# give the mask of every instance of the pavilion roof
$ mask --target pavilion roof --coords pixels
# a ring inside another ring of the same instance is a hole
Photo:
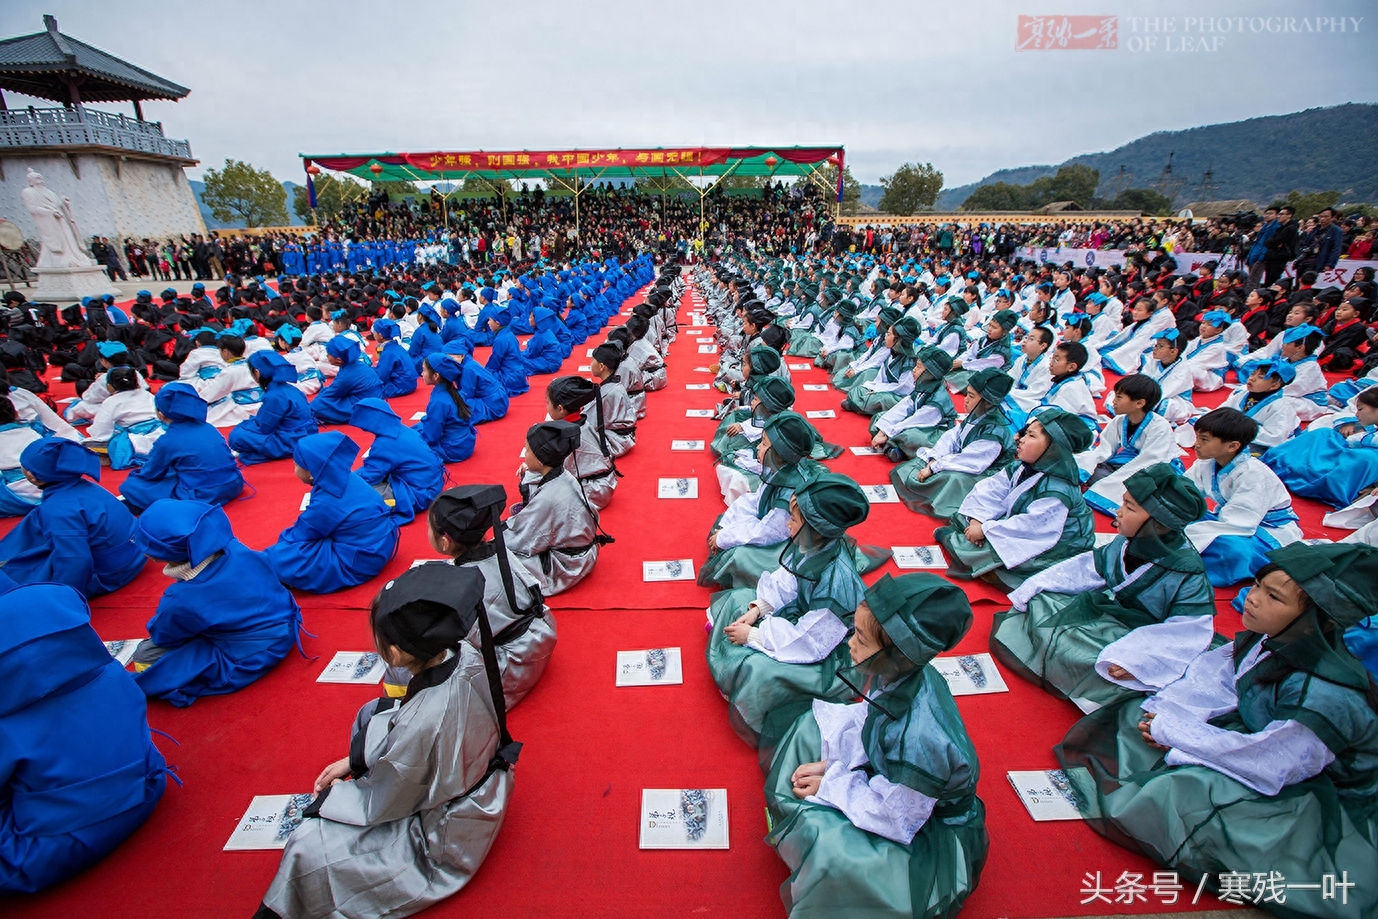
[[[137,101],[151,99],[179,100],[189,94],[190,90],[92,46],[59,32],[54,16],[44,16],[45,31],[0,41],[0,89],[65,103],[70,99],[69,86],[75,84],[82,102]]]

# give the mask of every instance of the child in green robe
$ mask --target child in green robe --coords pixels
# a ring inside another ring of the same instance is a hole
[[[983,804],[976,794],[980,763],[945,681],[930,662],[935,655],[954,647],[971,626],[973,613],[960,588],[932,574],[908,574],[893,580],[888,574],[866,592],[849,645],[850,675],[864,701],[842,705],[816,700],[799,714],[800,705],[781,707],[768,716],[767,736],[783,724],[782,738],[761,753],[770,764],[765,789],[770,827],[768,840],[792,871],[781,891],[788,915],[796,917],[846,917],[850,919],[937,919],[956,915],[979,881],[988,846]]]
[[[1077,555],[1032,576],[1009,595],[1014,608],[996,616],[991,639],[992,652],[1007,666],[1058,696],[1069,699],[1087,712],[1124,696],[1126,689],[1101,677],[1096,671],[1096,658],[1106,646],[1142,627],[1151,626],[1164,645],[1193,634],[1202,622],[1209,631],[1215,612],[1214,593],[1199,555],[1183,530],[1204,515],[1207,505],[1195,485],[1162,462],[1133,473],[1125,482],[1125,493],[1116,515],[1117,537],[1106,545]]]

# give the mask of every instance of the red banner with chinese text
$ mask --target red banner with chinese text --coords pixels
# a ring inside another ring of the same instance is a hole
[[[641,167],[693,168],[719,165],[734,159],[761,157],[771,155],[794,164],[815,164],[841,153],[841,148],[788,148],[780,150],[769,148],[679,148],[528,151],[443,151],[331,157],[315,157],[310,160],[327,169],[351,170],[371,161],[393,166],[407,166],[428,172],[499,171],[587,169]]]

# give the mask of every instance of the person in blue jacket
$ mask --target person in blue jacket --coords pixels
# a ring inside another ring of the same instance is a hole
[[[401,331],[398,323],[391,319],[383,318],[373,322],[370,333],[378,344],[376,372],[382,386],[382,398],[391,398],[408,395],[416,391],[418,385],[416,367],[406,350],[398,340]]]
[[[536,307],[531,312],[532,321],[536,329],[523,350],[522,355],[528,374],[545,374],[557,372],[567,355],[562,353],[562,348],[553,330],[556,320],[552,311],[544,307]]]
[[[282,531],[277,542],[264,551],[279,580],[288,587],[316,593],[326,593],[361,584],[380,573],[397,549],[399,530],[384,499],[351,468],[360,448],[352,439],[335,430],[308,436],[297,443],[294,453],[297,477],[312,486],[309,503],[293,525]]]
[[[286,358],[274,351],[258,351],[248,358],[250,373],[265,391],[258,413],[231,429],[228,436],[228,444],[244,465],[252,465],[291,456],[295,443],[302,437],[317,433],[318,428],[305,397],[295,384],[298,378],[296,369]]]
[[[127,508],[96,482],[102,473],[99,458],[85,446],[67,439],[50,437],[33,441],[21,452],[20,463],[27,479],[43,492],[42,500],[0,542],[0,572],[17,584],[55,582],[69,585],[88,598],[115,591],[132,581],[142,569],[145,561],[132,540],[137,521]]]
[[[150,638],[140,643],[132,658],[136,683],[149,698],[161,698],[178,707],[189,705],[202,696],[230,693],[252,683],[284,658],[297,643],[302,611],[290,592],[279,582],[263,553],[251,550],[235,538],[229,521],[222,508],[199,502],[167,499],[154,502],[139,519],[134,541],[142,553],[165,566],[164,573],[175,580],[165,590],[147,627]]]
[[[422,378],[432,389],[425,416],[413,426],[424,440],[444,463],[461,462],[472,456],[476,438],[472,410],[460,394],[457,385],[461,372],[461,366],[441,352],[427,357]]]
[[[506,415],[509,405],[509,396],[501,381],[472,357],[472,349],[466,341],[456,341],[446,345],[443,353],[452,361],[459,364],[461,371],[457,384],[460,395],[471,410],[471,422],[476,425],[499,419]]]
[[[442,321],[434,306],[429,303],[423,303],[417,311],[418,324],[412,335],[408,350],[408,354],[414,365],[417,376],[421,374],[426,357],[441,350],[443,343],[439,332]]]
[[[5,594],[0,606],[0,710],[0,894],[36,892],[70,878],[104,858],[145,822],[165,791],[167,766],[151,739],[145,698],[123,667],[113,659],[90,624],[88,605],[78,592],[63,584],[44,583],[18,587]]]
[[[425,511],[444,486],[445,470],[439,458],[415,429],[403,425],[401,420],[386,402],[380,399],[365,399],[356,405],[350,420],[350,424],[375,435],[375,439],[361,468],[357,471],[359,476],[379,493],[392,509],[393,515],[400,523],[410,522],[416,515]]]
[[[499,379],[510,396],[522,395],[529,390],[528,370],[519,343],[510,328],[510,314],[501,309],[490,316],[489,327],[493,331],[492,348],[485,366],[489,373]]]
[[[119,490],[127,506],[136,514],[163,497],[200,501],[220,505],[237,498],[244,488],[244,480],[224,436],[206,421],[207,404],[191,385],[174,381],[163,386],[154,398],[159,419],[169,428],[155,443],[144,465],[133,469]]]
[[[318,424],[346,424],[354,405],[362,398],[382,397],[383,387],[374,368],[359,361],[361,350],[358,342],[346,336],[338,335],[326,344],[327,360],[339,369],[332,382],[319,391],[309,405]]]

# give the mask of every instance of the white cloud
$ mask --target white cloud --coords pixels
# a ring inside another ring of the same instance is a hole
[[[1057,162],[1079,153],[1112,149],[1144,134],[1378,97],[1370,53],[1378,19],[1364,0],[1328,2],[1325,15],[1361,18],[1359,34],[1252,33],[1228,35],[1217,53],[1130,52],[1130,15],[1172,17],[1179,31],[1202,10],[1194,0],[1171,0],[1151,6],[1126,0],[992,1],[948,5],[880,0],[846,4],[805,0],[785,5],[735,0],[697,0],[692,4],[619,0],[482,5],[412,0],[296,4],[248,0],[228,5],[142,0],[113,4],[10,0],[0,12],[0,35],[38,31],[44,12],[54,12],[67,33],[193,89],[182,103],[146,103],[145,116],[163,122],[168,135],[188,139],[205,167],[233,157],[271,168],[282,179],[300,179],[298,153],[700,144],[843,143],[857,178],[871,183],[904,160],[932,161],[955,186],[999,168]],[[1122,47],[1115,51],[1015,52],[1016,17],[1050,13],[1119,15]],[[1221,0],[1211,5],[1214,16],[1297,16],[1295,6],[1271,0]]]

